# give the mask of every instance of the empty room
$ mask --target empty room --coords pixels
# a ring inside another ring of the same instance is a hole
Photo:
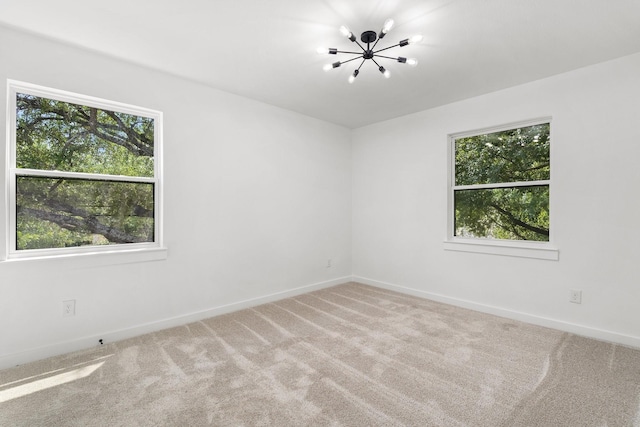
[[[352,0],[124,1],[0,1],[0,426],[640,426],[640,236],[638,187],[640,183],[640,2],[636,0]]]

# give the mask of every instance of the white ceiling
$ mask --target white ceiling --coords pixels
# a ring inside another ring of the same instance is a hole
[[[640,0],[265,0],[120,0],[98,1],[76,0],[0,0],[0,23],[33,32],[204,83],[211,86],[334,123],[354,128],[523,83],[640,51]],[[422,44],[389,50],[389,56],[416,57],[420,62],[416,68],[390,61],[384,63],[393,75],[385,80],[372,63],[366,63],[354,85],[347,84],[347,77],[357,65],[357,61],[328,72],[322,71],[322,65],[336,60],[336,56],[318,55],[315,51],[319,45],[347,50],[358,49],[338,32],[338,27],[346,23],[357,36],[364,30],[378,31],[389,16],[397,24],[378,47],[384,47],[417,33],[424,35]]]

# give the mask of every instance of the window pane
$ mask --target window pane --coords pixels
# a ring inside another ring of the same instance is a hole
[[[460,190],[454,192],[455,214],[455,236],[496,239],[549,241],[549,186],[530,186],[526,187],[500,188],[496,189]]]
[[[78,246],[150,242],[154,242],[154,184],[90,180],[63,179],[36,177],[18,176],[16,184],[17,190],[16,222],[17,250],[71,247]]]
[[[154,119],[101,109],[19,93],[17,97],[16,136],[16,161],[18,168],[23,168],[118,175],[150,177],[154,176],[153,158],[154,152]]]
[[[550,180],[550,137],[549,133],[550,125],[548,123],[469,137],[455,139],[455,185],[466,185],[541,180]]]

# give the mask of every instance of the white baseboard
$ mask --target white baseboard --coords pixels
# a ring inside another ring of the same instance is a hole
[[[0,356],[0,370],[23,364],[71,352],[95,347],[98,340],[102,339],[104,343],[114,342],[173,327],[232,312],[270,302],[333,286],[351,281],[351,276],[340,278],[299,287],[254,298],[205,310],[134,326],[129,328],[103,333],[74,340],[62,342],[16,353]]]
[[[478,303],[472,301],[455,298],[379,281],[357,276],[353,276],[352,281],[398,292],[456,306],[520,321],[572,333],[578,335],[636,348],[640,348],[640,337],[622,334],[614,332],[581,325],[507,309]]]

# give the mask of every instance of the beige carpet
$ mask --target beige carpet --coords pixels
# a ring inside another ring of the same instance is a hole
[[[640,426],[640,351],[354,283],[350,283],[164,331],[7,370],[0,371],[0,426],[377,426]]]

